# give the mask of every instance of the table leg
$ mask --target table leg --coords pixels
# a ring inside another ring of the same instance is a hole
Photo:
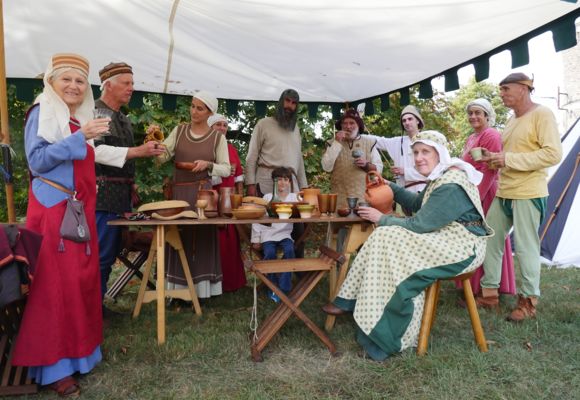
[[[156,284],[157,300],[157,330],[158,344],[165,344],[165,255],[164,251],[165,235],[165,226],[161,225],[157,225],[157,236],[156,240],[157,248],[157,280]]]
[[[169,228],[167,236],[167,240],[173,248],[177,250],[179,255],[184,273],[186,279],[191,300],[196,314],[201,316],[202,312],[201,309],[192,278],[191,273],[187,259],[179,233],[177,226],[169,226]]]
[[[346,277],[348,270],[351,256],[367,239],[373,231],[373,229],[370,225],[358,223],[350,226],[348,234],[343,247],[346,260],[338,269],[338,275],[335,281],[330,284],[331,288],[333,289],[330,293],[329,301],[332,302],[335,298],[340,288]],[[328,315],[325,324],[325,330],[329,331],[333,329],[336,317],[332,315]]]
[[[141,284],[138,294],[135,306],[133,313],[133,318],[138,318],[143,302],[152,267],[153,261],[157,251],[157,246],[156,241],[157,233],[154,231],[153,235],[149,253],[147,259],[145,263],[145,267]]]

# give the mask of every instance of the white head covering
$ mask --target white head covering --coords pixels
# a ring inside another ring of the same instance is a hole
[[[475,185],[479,184],[483,178],[483,174],[475,169],[472,165],[458,158],[451,158],[450,154],[447,147],[448,143],[444,135],[438,131],[428,130],[417,134],[411,146],[412,147],[417,143],[422,143],[435,148],[439,155],[439,163],[431,172],[426,180],[432,181],[442,176],[449,168],[454,167],[463,170],[467,175],[469,181]],[[408,175],[410,175],[411,180],[424,180],[425,176],[421,174],[414,168]]]
[[[496,115],[492,105],[489,101],[483,98],[478,98],[468,103],[466,107],[466,112],[469,112],[469,108],[477,108],[483,111],[487,114],[488,118],[488,125],[491,127],[495,126]]]
[[[54,143],[71,135],[69,124],[70,118],[70,109],[59,95],[54,90],[49,81],[49,77],[56,71],[62,69],[62,72],[73,69],[87,78],[88,70],[79,67],[75,61],[81,60],[86,61],[83,57],[71,54],[67,55],[72,62],[62,62],[62,55],[56,54],[51,59],[43,77],[44,87],[43,91],[34,101],[40,105],[38,135],[50,143]],[[82,104],[76,109],[74,117],[78,120],[81,126],[93,119],[94,100],[90,84],[88,84]],[[85,65],[88,69],[88,60]],[[60,57],[57,64],[57,57]]]
[[[208,108],[211,112],[213,114],[217,113],[218,106],[218,102],[217,98],[210,93],[206,91],[197,91],[193,96],[193,97],[198,99],[204,103]]]
[[[207,123],[210,128],[212,126],[216,123],[221,121],[228,122],[226,118],[226,117],[221,114],[215,113],[208,118]]]

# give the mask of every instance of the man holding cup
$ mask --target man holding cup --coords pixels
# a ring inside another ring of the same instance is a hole
[[[520,321],[535,317],[537,304],[540,293],[540,244],[538,229],[545,215],[548,193],[546,169],[558,163],[562,156],[562,149],[555,117],[550,108],[532,102],[533,80],[523,73],[512,73],[500,82],[500,96],[505,106],[513,110],[514,114],[507,122],[502,137],[503,151],[493,152],[483,149],[482,161],[487,162],[491,168],[500,168],[499,187],[487,214],[487,222],[495,232],[494,236],[488,239],[484,264],[484,275],[481,281],[482,295],[476,299],[479,306],[497,308],[499,301],[498,294],[505,237],[514,226],[515,250],[522,273],[522,281],[519,290],[517,305],[507,319],[513,321]]]
[[[424,127],[424,122],[419,112],[415,106],[411,105],[407,105],[402,111],[400,117],[401,126],[405,134],[399,137],[388,137],[372,136],[377,142],[377,149],[383,151],[387,151],[394,164],[391,168],[391,172],[394,174],[397,184],[413,192],[418,193],[423,190],[426,184],[424,178],[414,170],[414,160],[411,145],[415,137]]]
[[[357,197],[363,200],[366,187],[366,174],[370,171],[376,171],[380,174],[383,168],[380,156],[376,148],[376,140],[368,135],[361,135],[365,128],[363,121],[356,109],[348,109],[335,124],[336,129],[335,138],[328,141],[328,146],[322,158],[322,166],[325,171],[331,173],[331,183],[332,191],[338,194],[337,207],[342,208],[347,206],[346,196]]]
[[[96,110],[108,110],[111,116],[108,134],[100,137],[95,143],[96,178],[98,187],[97,194],[96,218],[99,241],[99,252],[101,276],[101,292],[103,297],[106,292],[108,278],[118,253],[121,239],[121,228],[117,226],[108,226],[107,222],[117,218],[124,213],[132,211],[132,201],[135,193],[135,165],[133,159],[140,157],[153,157],[164,153],[163,146],[155,142],[149,142],[139,146],[135,146],[131,124],[128,118],[120,111],[121,107],[128,104],[133,92],[133,76],[132,67],[124,62],[109,64],[99,71],[102,95],[95,103]],[[103,307],[103,311],[106,315],[108,310]]]

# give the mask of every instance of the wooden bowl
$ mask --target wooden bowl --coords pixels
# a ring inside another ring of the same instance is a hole
[[[238,209],[240,208],[233,210],[232,211],[234,218],[239,219],[259,219],[263,217],[265,212],[264,209]]]

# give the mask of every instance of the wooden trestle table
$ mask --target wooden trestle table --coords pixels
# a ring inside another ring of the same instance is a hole
[[[329,280],[329,299],[333,300],[346,275],[350,256],[368,237],[372,231],[372,225],[358,216],[350,217],[325,216],[309,218],[294,218],[287,220],[282,220],[275,218],[246,219],[224,218],[210,218],[202,220],[194,219],[182,219],[167,221],[154,219],[134,221],[123,219],[110,221],[108,225],[135,227],[153,227],[154,231],[150,249],[133,313],[133,318],[138,318],[142,305],[157,299],[157,336],[158,344],[165,344],[165,297],[171,297],[191,301],[196,314],[201,315],[202,313],[191,276],[178,229],[179,226],[221,225],[245,225],[255,223],[265,224],[278,223],[327,223],[327,244],[332,245],[332,233],[337,226],[346,226],[348,230],[343,251],[348,261],[341,266],[339,271],[331,270]],[[165,250],[166,242],[178,251],[188,285],[188,289],[165,289]],[[155,290],[148,290],[147,283],[151,275],[152,265],[156,256],[157,269]],[[327,330],[332,329],[334,318],[328,317],[325,326]]]

